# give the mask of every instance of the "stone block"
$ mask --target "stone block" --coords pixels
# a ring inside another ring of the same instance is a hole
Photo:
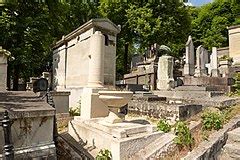
[[[107,106],[99,99],[99,96],[98,91],[103,90],[105,89],[98,89],[88,88],[84,88],[83,91],[81,99],[81,116],[83,119],[87,119],[100,117],[104,117],[108,116],[109,111]]]
[[[240,145],[240,129],[240,128],[237,128],[233,130],[228,132],[228,143],[230,143],[239,142]]]
[[[67,113],[68,115],[69,111],[69,98],[70,92],[62,91],[55,91],[51,92],[51,94],[53,98],[54,104],[55,104],[56,114],[61,113]]]
[[[114,160],[118,160],[127,159],[131,156],[151,143],[155,140],[164,134],[161,132],[156,132],[151,129],[144,125],[129,122],[123,123],[118,123],[111,125],[102,124],[101,121],[104,119],[99,118],[88,120],[84,120],[77,118],[73,119],[75,120],[69,122],[69,134],[77,141],[82,141],[87,142],[87,146],[95,146],[95,148],[99,150],[103,148],[110,150],[114,159]],[[148,130],[142,130],[143,128]],[[128,135],[125,137],[126,133]],[[126,138],[121,138],[123,136]]]

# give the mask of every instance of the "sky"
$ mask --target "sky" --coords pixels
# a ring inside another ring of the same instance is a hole
[[[210,3],[212,0],[188,0],[188,2],[195,6],[200,6],[204,4]]]

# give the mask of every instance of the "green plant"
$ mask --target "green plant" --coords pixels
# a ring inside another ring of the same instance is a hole
[[[171,125],[164,119],[160,119],[158,123],[157,124],[157,129],[166,133],[170,131],[171,129]]]
[[[69,109],[69,114],[71,117],[74,116],[80,116],[80,108],[78,107],[73,107]]]
[[[175,143],[181,147],[186,147],[190,149],[191,151],[192,147],[192,146],[194,142],[194,140],[192,136],[189,128],[185,122],[180,121],[175,124],[175,126],[174,131],[176,136],[177,136],[174,140]]]
[[[240,95],[240,73],[235,73],[234,77],[233,78],[235,81],[233,86],[235,90],[235,94]]]
[[[107,149],[101,149],[96,157],[96,160],[111,160],[112,156],[111,151],[110,151]]]
[[[233,60],[234,59],[226,55],[224,55],[218,59],[221,61],[226,61],[224,60],[231,61],[232,63]]]
[[[217,130],[221,129],[223,127],[224,117],[221,113],[211,111],[207,111],[203,113],[201,117],[202,119],[202,123],[204,131],[205,130],[213,130],[211,129]]]

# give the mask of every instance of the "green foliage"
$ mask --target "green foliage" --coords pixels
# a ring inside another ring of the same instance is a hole
[[[163,44],[168,46],[172,49],[175,56],[179,56],[179,51],[184,48],[185,41],[187,38],[188,32],[190,32],[190,17],[187,10],[182,3],[174,1],[161,1],[154,3],[148,3],[142,6],[137,4],[131,4],[129,9],[127,11],[127,21],[134,37],[134,42],[140,45],[140,50],[144,50],[144,48],[149,46],[154,43],[158,43],[159,45],[163,45]]]
[[[80,116],[80,108],[78,107],[73,108],[75,107],[73,107],[69,109],[69,114],[71,117],[76,116]]]
[[[240,95],[240,73],[236,73],[234,76],[234,78],[235,82],[233,86],[235,90],[235,94]]]
[[[101,149],[96,157],[96,160],[111,160],[112,156],[111,151],[110,151],[107,149]]]
[[[192,33],[191,33],[196,46],[200,45],[201,44],[210,50],[212,46],[213,47],[221,47],[228,46],[228,32],[227,27],[232,25],[239,24],[239,17],[240,3],[237,1],[216,0],[211,3],[203,6],[199,8],[192,8],[190,9],[190,13],[192,16]]]
[[[231,61],[232,63],[233,59],[234,58],[227,56],[229,55],[224,55],[218,59],[220,60],[218,61]]]
[[[160,119],[157,125],[158,130],[162,131],[166,133],[170,131],[171,130],[171,126],[165,119],[161,119],[161,121]]]
[[[174,139],[175,143],[181,147],[186,147],[190,149],[191,151],[192,147],[193,143],[194,145],[194,140],[192,136],[189,128],[185,122],[180,121],[176,123],[175,126],[174,130],[175,134],[177,137]]]
[[[211,129],[217,130],[221,129],[223,126],[224,121],[224,117],[221,113],[217,112],[209,111],[205,111],[202,116],[201,115],[203,128],[205,130],[213,130]]]

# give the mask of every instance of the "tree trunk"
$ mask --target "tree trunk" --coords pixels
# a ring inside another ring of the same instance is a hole
[[[19,77],[19,67],[18,66],[14,66],[14,70],[13,81],[13,89],[14,91],[18,91],[18,87]]]
[[[129,43],[125,43],[125,47],[124,58],[124,74],[128,73],[128,48],[129,50],[128,46],[129,48]]]

